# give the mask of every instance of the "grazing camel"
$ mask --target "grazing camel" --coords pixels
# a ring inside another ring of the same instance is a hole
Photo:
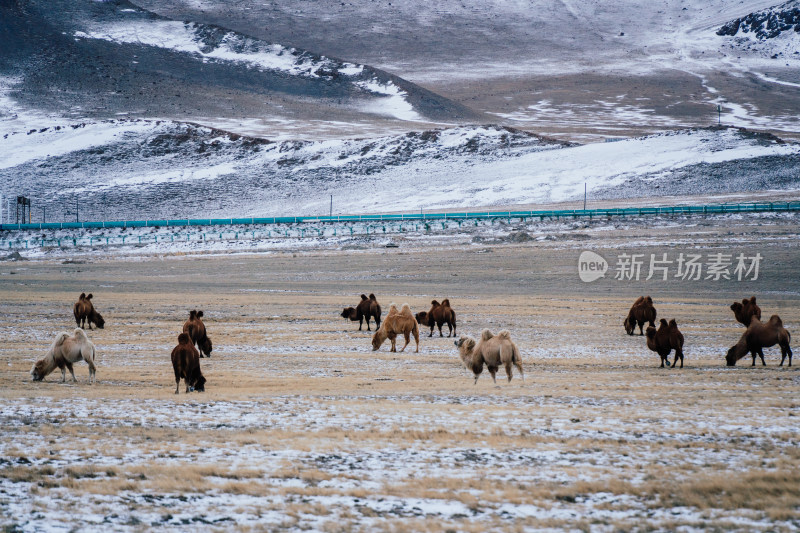
[[[381,308],[374,294],[370,293],[369,297],[363,294],[361,296],[361,300],[357,306],[344,308],[340,316],[351,321],[359,321],[359,331],[362,330],[363,321],[366,320],[368,331],[371,331],[370,326],[370,318],[374,317],[376,325],[376,331],[380,326]]]
[[[104,329],[104,324],[105,322],[102,316],[94,309],[92,301],[93,296],[90,292],[87,297],[86,293],[81,293],[78,300],[73,307],[73,313],[78,327],[83,328],[88,324],[88,329],[92,329],[91,324],[93,323],[100,329]]]
[[[749,299],[744,299],[740,302],[735,302],[729,307],[734,313],[735,319],[746,327],[749,327],[752,316],[756,316],[761,321],[761,309],[756,303],[756,297],[754,295]]]
[[[212,343],[210,339],[207,335],[206,329],[202,319],[204,315],[203,311],[192,310],[188,319],[183,326],[183,332],[188,334],[193,343],[197,346],[199,353],[199,357],[203,358],[204,356],[211,357],[212,347]]]
[[[66,332],[62,332],[57,335],[44,358],[36,362],[31,369],[32,381],[41,381],[57,367],[62,371],[61,383],[65,382],[66,369],[70,372],[73,382],[77,382],[72,365],[82,359],[89,365],[90,383],[94,383],[96,378],[95,356],[96,352],[94,344],[89,340],[82,328],[76,328],[71,336]]]
[[[471,337],[463,335],[453,343],[458,347],[460,356],[465,368],[472,371],[474,375],[474,384],[476,384],[485,364],[489,371],[496,385],[496,373],[502,363],[505,368],[508,381],[512,380],[512,365],[517,367],[524,382],[524,374],[521,362],[521,355],[515,343],[511,341],[509,331],[503,330],[495,336],[488,329],[484,329],[481,334],[481,339],[477,342]]]
[[[730,348],[726,355],[727,366],[735,366],[736,362],[744,357],[749,351],[752,356],[752,366],[756,365],[756,356],[759,356],[762,362],[762,366],[766,366],[763,352],[763,348],[767,348],[778,344],[781,349],[782,358],[779,366],[783,366],[784,360],[788,357],[788,366],[791,366],[792,356],[792,351],[789,344],[792,336],[783,326],[781,318],[777,315],[772,315],[767,323],[762,323],[754,314],[751,318],[750,324],[736,345]]]
[[[658,353],[661,358],[661,363],[660,367],[663,368],[665,362],[670,367],[668,357],[673,348],[675,351],[675,358],[671,366],[674,368],[680,358],[681,364],[680,368],[683,368],[684,356],[683,351],[684,337],[678,328],[674,318],[668,323],[663,317],[660,321],[660,326],[658,330],[653,326],[649,326],[646,331],[647,341],[647,345],[649,349]]]
[[[175,394],[179,394],[179,389],[180,379],[183,378],[186,385],[186,393],[193,391],[203,392],[206,381],[201,372],[199,360],[200,354],[194,345],[188,333],[182,333],[178,335],[178,344],[172,351],[171,356],[174,372],[176,384],[176,389]]]
[[[416,344],[415,354],[419,352],[419,327],[412,313],[408,304],[403,304],[401,310],[398,312],[396,305],[392,303],[389,311],[380,327],[375,333],[372,338],[372,343],[373,351],[377,351],[387,338],[391,341],[391,352],[396,352],[396,338],[398,334],[404,335],[405,343],[401,352],[406,348],[410,341],[410,335],[413,334]]]
[[[649,296],[640,296],[634,303],[629,311],[628,315],[624,321],[624,328],[628,335],[633,335],[637,324],[640,330],[640,335],[643,335],[643,325],[648,322],[650,326],[655,327],[655,321],[657,313],[653,305],[653,299]]]
[[[449,332],[448,337],[456,336],[456,315],[450,306],[449,299],[444,299],[441,304],[436,300],[431,301],[431,309],[427,312],[424,311],[416,314],[415,317],[418,323],[422,326],[430,326],[430,332],[429,337],[433,336],[435,325],[438,329],[441,337],[443,337],[442,328],[444,324],[448,324]]]

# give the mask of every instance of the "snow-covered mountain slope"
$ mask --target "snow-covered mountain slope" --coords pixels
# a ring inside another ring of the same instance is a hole
[[[782,57],[800,59],[800,34],[800,0],[791,0],[782,4],[735,19],[727,23],[717,31],[717,35],[734,37],[733,42],[743,51],[756,51],[775,59]]]
[[[102,119],[124,116],[168,118],[227,124],[232,120],[262,120],[262,135],[277,124],[322,122],[327,129],[339,131],[339,136],[353,135],[362,124],[383,126],[388,132],[427,127],[432,123],[469,122],[479,116],[472,111],[395,76],[373,68],[258,39],[217,26],[171,20],[155,15],[124,0],[111,2],[26,0],[0,3],[0,38],[3,48],[0,58],[0,76],[5,75],[5,97],[14,100],[17,107],[71,117]]]
[[[208,0],[136,0],[139,4],[169,16],[219,24],[266,39],[377,66],[493,117],[500,123],[578,142],[603,140],[608,137],[644,135],[669,128],[704,127],[716,122],[717,104],[729,117],[725,124],[765,130],[800,139],[800,90],[800,56],[778,47],[779,40],[796,40],[798,34],[783,33],[765,52],[748,47],[742,36],[717,35],[717,31],[729,22],[775,6],[777,0],[591,0],[464,2],[457,0],[388,2],[371,0],[287,0],[279,2]]]
[[[10,191],[20,191],[33,198],[34,218],[41,218],[45,207],[49,220],[66,220],[78,201],[83,219],[164,218],[311,215],[328,213],[332,194],[335,213],[362,213],[554,202],[581,197],[586,183],[591,197],[638,197],[659,194],[688,194],[798,188],[796,176],[800,168],[800,145],[785,143],[772,136],[731,129],[690,130],[616,142],[579,146],[555,142],[516,130],[496,127],[458,128],[369,139],[274,142],[258,138],[244,137],[201,126],[169,122],[128,120],[63,125],[2,135],[0,142],[8,151],[0,160],[0,179]]]

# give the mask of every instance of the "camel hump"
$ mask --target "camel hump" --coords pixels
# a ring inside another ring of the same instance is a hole
[[[677,328],[677,323],[675,319],[671,319],[669,322],[669,326],[672,328]]]
[[[202,310],[198,310],[196,315],[198,318],[202,318],[204,315],[203,311]]]
[[[371,300],[376,300],[376,295],[375,297],[374,293],[370,293],[369,298]]]
[[[82,292],[79,297],[79,300],[84,300],[86,298],[86,294],[83,292]]]
[[[450,305],[449,299],[444,299],[441,304],[441,305],[449,307]]]
[[[386,316],[396,314],[399,312],[395,303],[390,303],[388,315]]]
[[[645,302],[649,305],[653,305],[653,301],[651,297],[649,295],[645,297]]]
[[[434,307],[438,306],[441,304],[436,300],[435,299],[431,301],[431,305]]]
[[[65,332],[61,332],[56,338],[56,339],[54,343],[55,346],[59,346],[63,344],[64,341],[69,337],[69,333]]]
[[[635,301],[633,305],[636,306],[641,304],[645,301],[645,297],[643,296],[639,296]]]
[[[400,313],[403,315],[412,316],[413,318],[413,314],[411,312],[410,307],[408,303],[403,303],[401,309]]]
[[[777,315],[772,315],[769,320],[769,323],[775,326],[782,327],[783,327],[782,319]]]
[[[756,304],[756,297],[754,296],[752,296],[749,301],[750,301],[751,304]]]
[[[190,320],[195,318],[196,316],[196,310],[191,310],[189,313]]]
[[[85,299],[90,300],[93,298],[93,294],[91,293],[89,293],[86,297]]]
[[[365,294],[361,294],[361,299],[363,300],[367,300],[368,298]]]
[[[510,332],[507,330],[501,330],[497,335],[498,338],[506,340],[510,340],[511,336]]]
[[[486,341],[490,339],[494,336],[489,329],[483,329],[481,333],[481,340]]]
[[[178,343],[181,344],[186,344],[190,343],[190,336],[186,333],[182,333],[178,335]]]
[[[88,339],[83,329],[79,328],[75,328],[74,332],[74,336],[77,338]]]

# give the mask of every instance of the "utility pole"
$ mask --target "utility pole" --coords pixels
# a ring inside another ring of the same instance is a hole
[[[718,126],[721,126],[721,105],[719,104],[717,105],[718,115]]]
[[[333,200],[333,196],[331,193],[330,198],[330,206],[329,217],[332,217],[332,208]]]
[[[587,183],[585,182],[584,201],[583,208],[584,212],[586,210],[587,192]]]

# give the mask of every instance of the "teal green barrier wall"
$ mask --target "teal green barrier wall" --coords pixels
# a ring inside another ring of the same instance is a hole
[[[500,218],[563,218],[624,216],[657,216],[668,215],[779,212],[800,211],[800,202],[778,202],[731,204],[718,204],[694,206],[662,206],[656,207],[561,210],[491,211],[436,213],[424,213],[323,216],[193,219],[87,222],[69,222],[18,224],[0,224],[0,230],[61,229],[194,226],[213,226],[263,224],[281,224],[319,222],[334,222],[395,221]]]

